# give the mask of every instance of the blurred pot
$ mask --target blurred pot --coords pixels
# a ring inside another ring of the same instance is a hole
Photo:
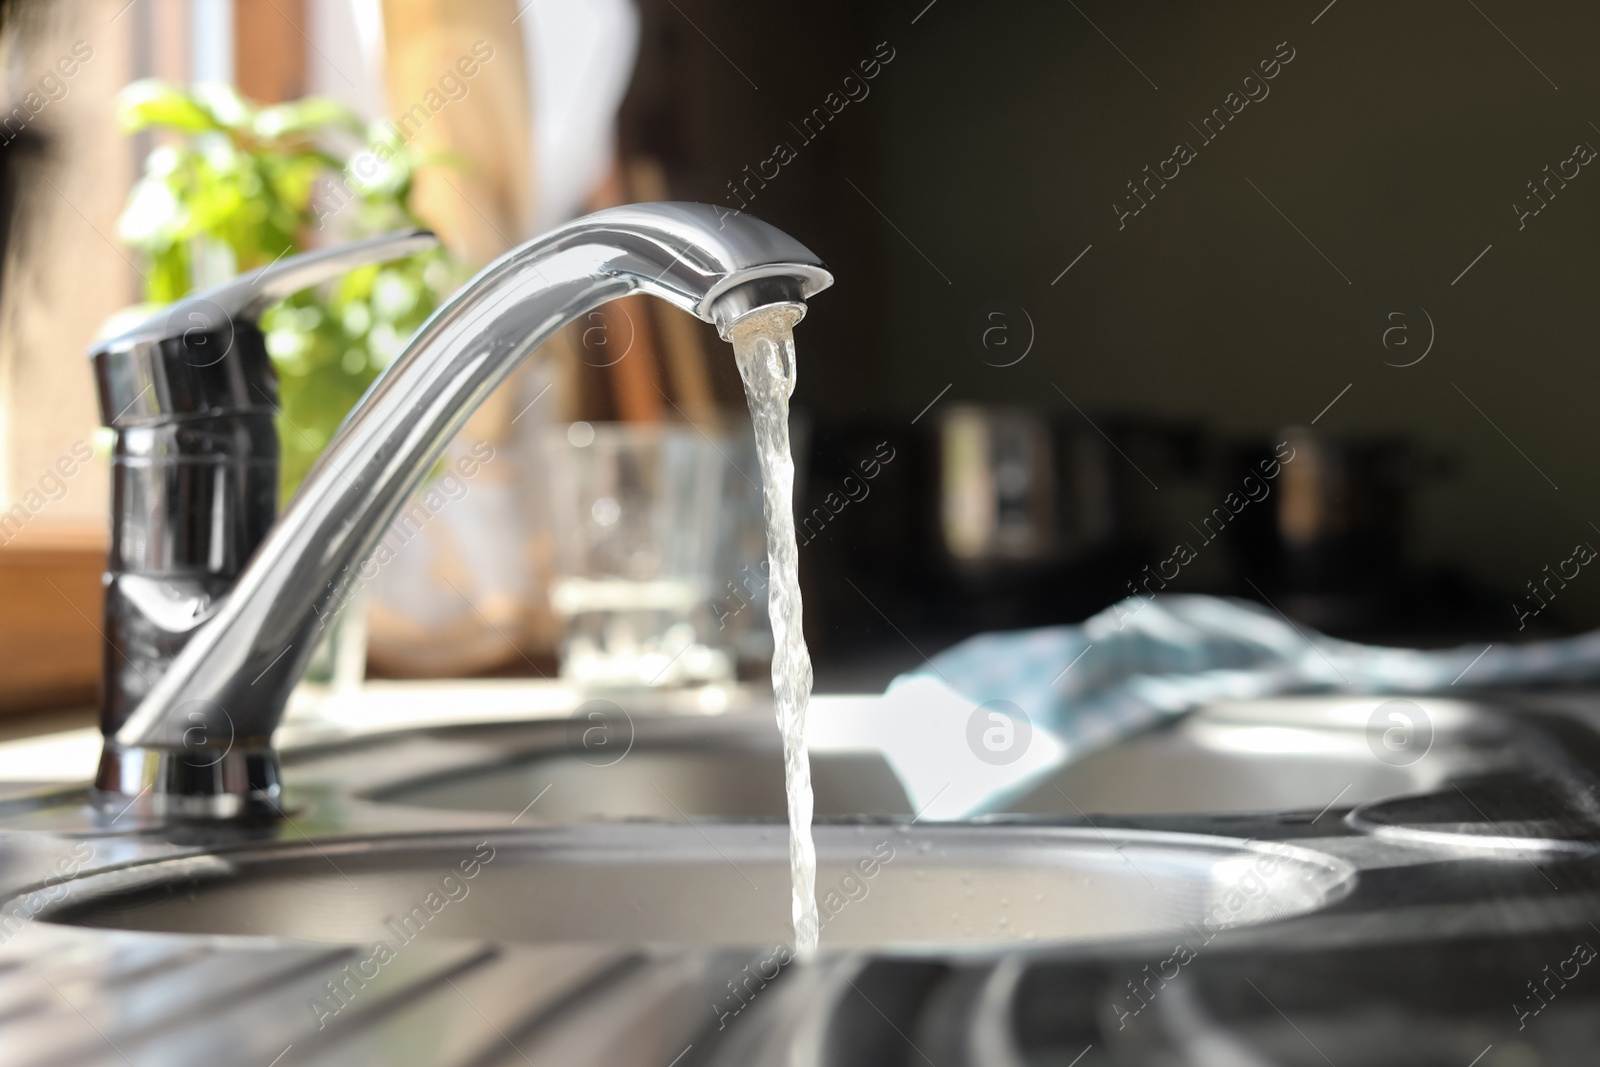
[[[1402,575],[1412,498],[1418,489],[1448,474],[1452,465],[1448,456],[1399,436],[1363,437],[1329,435],[1292,427],[1277,435],[1291,449],[1266,507],[1247,512],[1232,543],[1238,573],[1261,592],[1284,597],[1283,608],[1311,624],[1333,628],[1364,627],[1382,609],[1388,591]],[[1250,471],[1274,451],[1272,445],[1238,449],[1234,467]]]

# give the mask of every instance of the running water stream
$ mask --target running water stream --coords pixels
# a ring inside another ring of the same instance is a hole
[[[774,640],[772,676],[778,725],[782,734],[789,824],[793,923],[796,954],[808,955],[818,947],[819,916],[815,893],[816,859],[811,827],[813,804],[809,761],[805,741],[805,722],[812,684],[812,666],[803,635],[793,500],[794,467],[788,429],[789,399],[796,384],[796,362],[792,328],[805,312],[800,305],[776,305],[753,311],[728,328],[752,417],[762,478],[770,571],[769,612]]]

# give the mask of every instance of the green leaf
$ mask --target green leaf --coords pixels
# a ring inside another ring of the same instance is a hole
[[[332,129],[344,131],[359,137],[363,132],[362,123],[352,110],[338,101],[324,97],[308,97],[301,100],[269,107],[258,113],[254,120],[253,131],[258,138],[273,140]]]
[[[249,130],[257,113],[238,93],[232,86],[226,83],[205,82],[192,86],[191,93],[195,101],[209,111],[220,125],[231,130]]]
[[[195,132],[220,130],[220,125],[210,111],[197,103],[179,87],[154,79],[141,79],[125,87],[116,98],[117,117],[120,127],[127,133],[152,128],[164,128]]]
[[[181,225],[186,214],[170,185],[159,177],[152,176],[142,180],[135,186],[127,207],[118,222],[119,235],[131,244],[140,247],[149,247],[158,243],[168,243]]]

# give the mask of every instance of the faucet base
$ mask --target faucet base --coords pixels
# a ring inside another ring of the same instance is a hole
[[[236,820],[244,818],[281,816],[281,772],[276,752],[269,747],[250,749],[229,748],[220,752],[204,749],[176,749],[153,747],[125,747],[109,739],[105,742],[92,791],[93,802],[101,811],[121,817],[125,813],[153,820]]]

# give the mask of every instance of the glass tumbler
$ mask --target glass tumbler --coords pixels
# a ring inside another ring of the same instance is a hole
[[[561,676],[587,687],[657,687],[727,681],[734,676],[732,657],[709,641],[716,628],[710,608],[725,460],[716,443],[694,427],[672,425],[579,422],[550,428],[543,438],[557,546],[550,595],[552,609],[564,622]]]

